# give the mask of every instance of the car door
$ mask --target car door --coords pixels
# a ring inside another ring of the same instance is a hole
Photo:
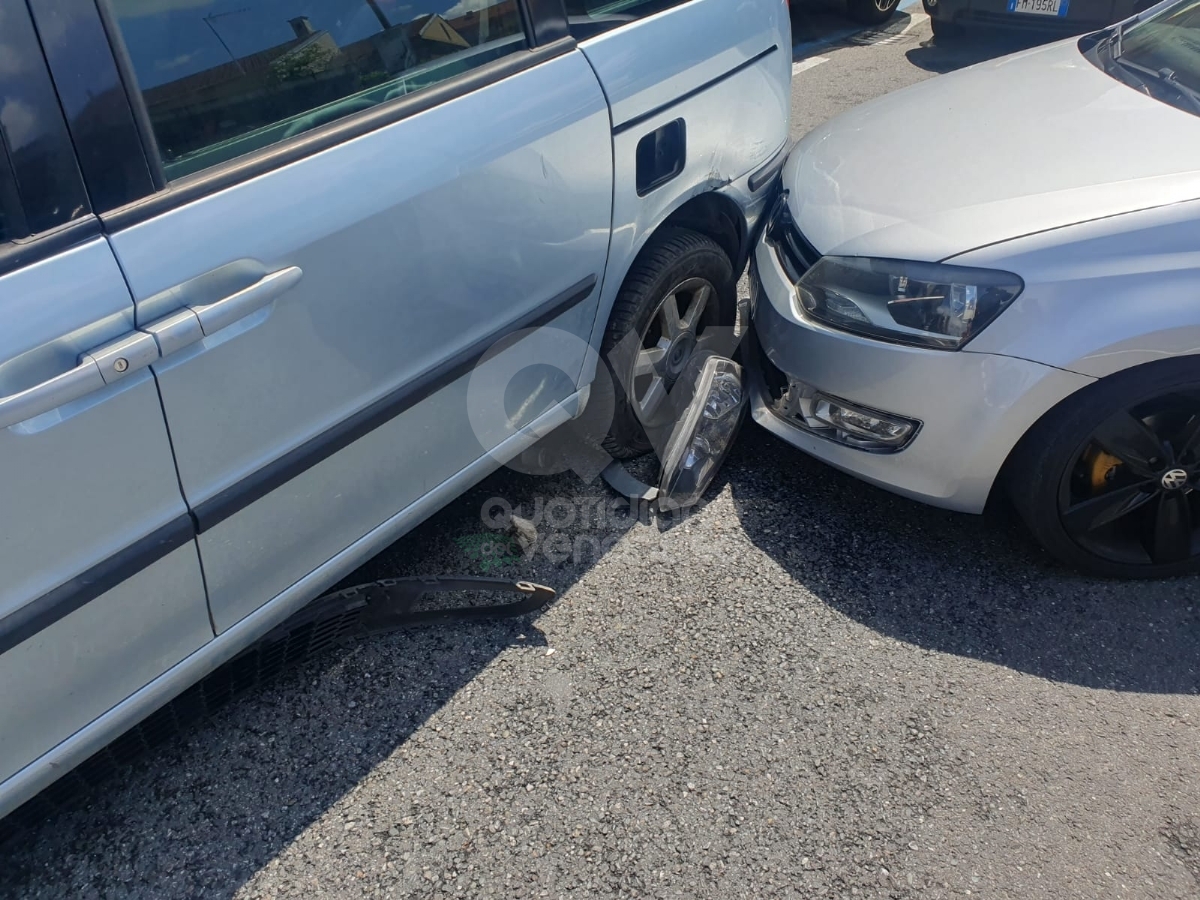
[[[215,629],[223,631],[386,522],[395,534],[453,495],[485,454],[507,446],[519,429],[560,419],[576,392],[608,249],[612,193],[610,125],[603,92],[567,31],[561,5],[550,1],[267,0],[242,7],[219,0],[111,0],[108,24],[161,190],[103,217],[142,323],[158,336],[164,355],[154,366],[184,491],[195,517]],[[508,348],[504,389],[491,395],[504,415],[468,407],[471,370],[498,338],[549,325]]]
[[[148,366],[155,343],[134,331],[134,307],[121,272],[91,210],[67,130],[25,5],[5,4],[0,7],[0,477],[0,686],[0,815],[62,772],[65,750],[40,767],[35,762],[213,638],[190,516],[180,493],[158,395]]]

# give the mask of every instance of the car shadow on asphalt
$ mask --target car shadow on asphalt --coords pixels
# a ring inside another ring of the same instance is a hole
[[[121,886],[121,896],[155,898],[231,898],[304,831],[348,798],[368,774],[404,747],[433,715],[505,653],[545,652],[546,640],[533,614],[512,619],[424,626],[361,639],[287,668],[269,683],[251,688],[208,719],[186,727],[179,736],[145,754],[47,818],[22,830],[0,849],[0,897],[109,897],[113,883]],[[481,574],[546,583],[562,594],[604,555],[599,539],[556,562],[545,554],[525,560],[508,530],[488,528],[480,518],[489,498],[498,496],[529,516],[567,495],[572,503],[544,512],[571,530],[597,533],[596,523],[568,521],[572,510],[591,516],[614,496],[597,480],[584,502],[575,475],[536,478],[502,469],[353,573],[338,587],[383,578],[425,574]],[[613,543],[637,523],[637,513],[608,506],[598,527],[603,539]]]
[[[232,897],[318,821],[334,819],[334,827],[363,827],[353,793],[376,768],[391,766],[427,722],[489,666],[523,652],[546,653],[536,617],[412,629],[356,642],[295,666],[137,762],[67,809],[42,822],[0,850],[0,897],[109,897],[118,885],[122,897]],[[706,498],[728,491],[745,537],[818,601],[871,629],[927,650],[973,658],[1055,681],[1123,691],[1200,694],[1196,579],[1139,585],[1091,580],[1068,572],[1046,559],[1016,525],[1000,516],[976,517],[932,509],[863,484],[816,461],[749,424]],[[537,478],[501,470],[357,571],[350,581],[418,574],[488,574],[546,582],[562,595],[607,556],[607,550],[645,519],[597,482],[583,487],[573,474]],[[525,558],[482,520],[496,497],[568,539],[554,559],[544,552]],[[517,700],[499,699],[509,715],[524,715]],[[749,554],[746,566],[764,562]]]
[[[939,74],[945,73],[1058,40],[1060,36],[1035,33],[971,30],[952,38],[929,38],[905,52],[906,59],[916,67]]]
[[[289,669],[270,684],[251,690],[203,723],[197,723],[35,827],[21,831],[0,852],[0,897],[109,897],[117,884],[122,896],[152,898],[231,897],[308,828],[346,799],[369,773],[403,747],[432,716],[507,649],[545,647],[545,637],[527,618],[505,622],[412,629],[346,646]]]
[[[977,659],[1057,682],[1115,691],[1200,694],[1200,608],[1197,578],[1135,583],[1087,578],[1063,568],[1041,551],[1002,503],[983,516],[958,514],[925,506],[858,481],[757,430],[743,439],[725,472],[745,535],[823,603],[878,632],[929,650]]]

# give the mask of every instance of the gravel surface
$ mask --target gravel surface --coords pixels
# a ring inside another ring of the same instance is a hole
[[[748,425],[702,508],[682,520],[647,521],[595,483],[498,473],[373,562],[356,577],[469,570],[519,576],[555,586],[561,599],[534,620],[416,630],[369,640],[297,667],[110,783],[86,804],[29,834],[0,860],[0,896],[28,898],[577,897],[1196,897],[1200,891],[1200,621],[1196,579],[1137,585],[1086,580],[1049,563],[1002,511],[974,518],[923,507],[852,481]],[[923,20],[897,40],[824,48],[828,60],[797,75],[797,103],[832,112],[861,98],[858,73],[883,90],[963,61],[979,48],[935,54]],[[539,539],[530,555],[480,521],[494,497],[535,521]]]

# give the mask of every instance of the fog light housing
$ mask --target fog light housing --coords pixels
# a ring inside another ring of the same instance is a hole
[[[818,422],[834,429],[846,443],[851,443],[864,449],[897,450],[907,445],[915,435],[918,425],[917,421],[856,405],[842,399],[819,393],[814,398],[810,415]]]
[[[733,443],[747,406],[747,393],[741,367],[731,359],[715,355],[695,354],[676,383],[672,398],[677,401],[680,413],[661,457],[662,467],[658,497],[659,508],[666,510],[690,507],[697,503],[723,461]]]

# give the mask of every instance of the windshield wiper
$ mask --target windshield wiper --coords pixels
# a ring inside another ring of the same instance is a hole
[[[1114,61],[1127,71],[1135,73],[1135,77],[1144,82],[1143,76],[1147,76],[1156,83],[1166,85],[1185,101],[1194,113],[1200,114],[1200,93],[1179,81],[1174,71],[1165,67],[1157,70],[1126,59],[1114,56]]]
[[[1115,60],[1119,59],[1123,51],[1123,37],[1129,21],[1122,21],[1114,26],[1113,31],[1109,39],[1109,49],[1111,57]]]

